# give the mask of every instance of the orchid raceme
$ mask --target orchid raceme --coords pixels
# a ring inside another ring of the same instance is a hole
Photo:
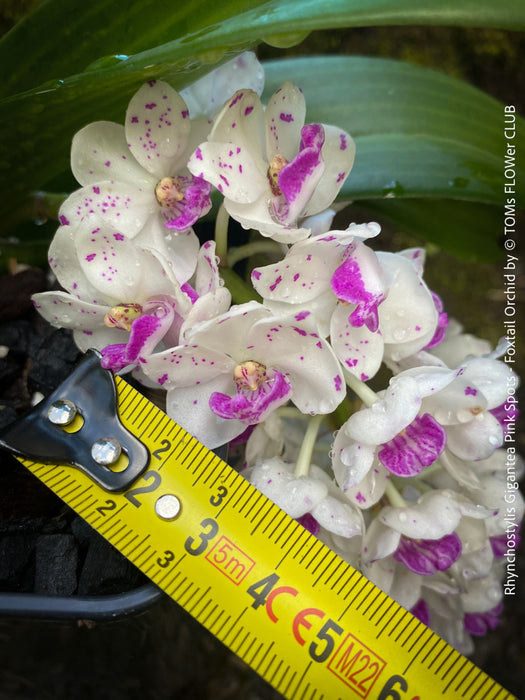
[[[103,366],[121,374],[133,371],[135,379],[163,394],[168,415],[210,449],[229,443],[230,461],[248,480],[320,540],[461,651],[472,651],[474,637],[495,627],[501,608],[504,561],[509,546],[508,493],[512,494],[515,542],[525,509],[517,484],[525,469],[516,454],[514,485],[510,485],[507,446],[514,436],[518,410],[514,396],[520,379],[501,358],[509,345],[503,341],[494,349],[449,317],[439,295],[424,281],[425,251],[418,247],[395,252],[380,250],[379,223],[339,223],[340,205],[334,201],[353,165],[355,146],[349,134],[335,126],[306,123],[306,104],[300,88],[287,81],[263,106],[260,97],[265,76],[253,53],[237,57],[178,94],[167,82],[148,82],[131,98],[124,127],[107,121],[88,125],[73,138],[72,169],[83,188],[71,194],[60,209],[60,225],[49,249],[49,263],[60,289],[33,295],[34,306],[52,325],[71,329],[80,349],[98,348]],[[210,212],[212,185],[220,196],[212,240],[209,223],[199,219]],[[235,220],[235,249],[228,251],[228,216]]]
[[[302,227],[301,220],[305,217],[321,212],[331,205],[353,166],[355,147],[350,135],[336,127],[318,124],[305,125],[306,104],[301,90],[288,81],[271,98],[265,110],[256,92],[249,90],[238,90],[216,118],[207,142],[202,142],[190,159],[188,166],[193,175],[212,183],[224,196],[224,205],[229,214],[245,228],[253,228],[277,241],[289,243],[306,238],[310,233],[310,229]]]

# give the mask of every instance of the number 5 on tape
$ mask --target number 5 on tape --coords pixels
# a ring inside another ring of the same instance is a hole
[[[124,381],[101,369],[97,355],[89,352],[70,379],[16,426],[3,433],[0,443],[16,453],[20,461],[151,579],[284,696],[296,700],[339,700],[356,698],[384,700],[422,700],[428,698],[503,700],[513,697],[299,525],[215,455]],[[27,455],[28,430],[32,433],[35,454]]]

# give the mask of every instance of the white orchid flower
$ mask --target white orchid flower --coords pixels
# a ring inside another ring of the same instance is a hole
[[[204,244],[198,254],[194,288],[188,283],[180,285],[174,273],[172,264],[154,247],[143,248],[140,244],[143,233],[131,240],[96,219],[90,218],[91,228],[60,227],[50,247],[50,265],[65,291],[52,291],[33,295],[33,302],[41,314],[53,325],[72,329],[77,344],[82,351],[95,347],[102,352],[102,366],[118,371],[130,366],[136,366],[163,341],[168,346],[177,345],[186,326],[211,318],[228,309],[231,300],[230,293],[222,286],[214,253],[214,241]]]
[[[447,386],[454,378],[457,372],[443,368],[427,368],[415,376],[398,375],[391,380],[389,387],[371,407],[364,407],[352,415],[337,433],[332,450],[333,469],[338,483],[349,499],[360,507],[367,508],[379,499],[386,486],[386,477],[388,473],[401,477],[416,476],[428,466],[434,463],[444,450],[446,441],[446,432],[433,417],[421,410],[424,397],[432,394]],[[369,482],[373,483],[375,491],[371,492]]]
[[[513,386],[517,386],[518,382],[513,372],[502,362],[490,356],[470,357],[456,370],[457,376],[445,389],[433,395],[426,396],[422,406],[447,430],[447,449],[452,455],[451,468],[454,469],[454,458],[468,462],[486,459],[499,447],[503,444],[503,426],[498,418],[497,409],[504,405],[508,396],[508,379],[512,378]],[[418,370],[409,370],[404,374],[409,374]]]
[[[141,367],[148,377],[167,389],[167,413],[209,447],[215,447],[241,434],[247,426],[261,422],[275,409],[290,399],[304,414],[329,413],[341,402],[345,394],[345,386],[339,363],[329,345],[308,325],[291,317],[276,317],[266,308],[254,301],[231,308],[229,312],[197,326],[186,333],[184,344],[150,356]]]
[[[125,230],[128,237],[132,238],[145,228],[155,226],[164,232],[187,233],[196,220],[211,208],[209,184],[191,175],[186,168],[187,160],[195,145],[191,137],[192,126],[187,106],[178,93],[165,82],[151,81],[140,88],[130,101],[126,114],[125,126],[105,121],[91,123],[74,135],[71,153],[71,169],[82,188],[71,195],[62,206],[60,216],[62,224],[75,224],[94,212],[116,230]],[[190,231],[194,249],[198,247],[196,237]]]
[[[251,90],[239,90],[218,115],[207,141],[201,144],[189,160],[188,166],[193,175],[211,182],[224,196],[224,205],[228,213],[246,229],[253,228],[277,241],[289,243],[306,238],[311,230],[301,226],[301,219],[327,209],[336,197],[353,165],[355,146],[350,136],[342,130],[332,126],[317,124],[304,125],[306,109],[304,97],[301,90],[288,81],[271,98],[265,111],[257,94]]]
[[[178,345],[185,336],[186,332],[196,324],[213,318],[228,310],[231,302],[231,294],[222,284],[215,255],[215,241],[206,241],[199,252],[193,286],[187,282],[181,286],[182,295],[175,298],[164,298],[148,304],[130,325],[130,335],[127,342],[109,345],[102,349],[102,366],[118,371],[126,367],[144,363],[146,357],[156,349],[162,340],[165,348]]]
[[[128,343],[130,328],[143,316],[156,317],[144,331],[148,337],[155,335],[147,344],[149,348],[161,329],[162,337],[169,331],[173,318],[173,309],[192,306],[189,297],[183,292],[170,260],[157,249],[141,246],[141,235],[132,240],[96,218],[90,217],[88,227],[61,226],[57,232],[49,249],[50,265],[64,291],[53,291],[36,294],[32,297],[35,308],[54,326],[72,329],[77,344],[82,351],[91,348],[101,349],[112,343]]]
[[[490,511],[469,501],[464,497],[450,490],[433,490],[423,494],[416,502],[397,507],[389,506],[383,508],[369,526],[363,540],[363,560],[367,565],[391,555],[413,572],[421,576],[431,576],[439,572],[447,571],[459,558],[462,552],[462,542],[456,531],[463,518],[484,519],[490,516]]]
[[[382,362],[410,355],[428,345],[435,336],[438,325],[439,314],[432,294],[421,278],[421,250],[411,251],[412,255],[375,253],[362,240],[378,235],[380,229],[377,223],[352,225],[345,231],[331,231],[294,244],[282,261],[253,270],[252,283],[263,298],[263,302],[275,311],[299,314],[313,314],[323,335],[330,336],[333,349],[347,371],[365,382],[376,374]]]
[[[288,463],[278,457],[263,459],[245,475],[252,484],[292,517],[297,519],[313,534],[318,535],[321,528],[341,537],[349,538],[362,534],[364,527],[362,513],[340,497],[329,476],[320,468],[314,464],[310,465],[308,475],[294,476],[294,464]]]

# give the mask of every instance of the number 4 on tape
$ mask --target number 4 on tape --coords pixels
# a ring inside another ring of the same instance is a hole
[[[421,700],[429,698],[503,700],[514,697],[356,571],[123,380],[101,369],[98,355],[91,350],[68,379],[25,418],[2,433],[0,444],[14,452],[22,463],[137,566],[146,575],[288,699],[339,700],[356,698],[384,700]]]

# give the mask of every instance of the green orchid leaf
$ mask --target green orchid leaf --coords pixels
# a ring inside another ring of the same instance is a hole
[[[265,65],[266,81],[264,98],[268,98],[287,76],[302,88],[306,100],[308,121],[335,124],[350,132],[356,141],[356,162],[340,194],[345,199],[409,197],[433,197],[477,201],[501,205],[505,197],[503,160],[507,141],[504,136],[504,105],[468,84],[435,71],[392,60],[357,57],[321,57],[270,62]],[[518,152],[525,147],[523,120],[517,116],[515,135],[510,142]],[[519,197],[524,197],[525,173],[521,169],[516,178],[520,188]]]
[[[485,27],[515,30],[525,29],[525,9],[522,4],[511,0],[464,0],[460,3],[455,0],[223,0],[219,3],[211,3],[207,0],[195,0],[185,3],[164,3],[153,0],[136,0],[125,6],[112,0],[95,0],[80,6],[77,0],[48,0],[27,16],[0,42],[0,85],[4,95],[27,90],[47,80],[60,79],[87,69],[102,69],[121,62],[123,58],[165,44],[172,59],[191,58],[198,52],[257,42],[267,37],[272,45],[284,47],[294,44],[311,30],[363,26],[394,25],[433,25]]]
[[[418,238],[423,243],[432,243],[440,248],[461,258],[478,262],[495,262],[502,258],[503,252],[501,245],[501,231],[502,209],[496,206],[463,201],[434,199],[372,199],[355,203],[364,217],[369,216],[371,220],[378,217],[387,221],[397,230],[408,233]]]
[[[200,0],[169,6],[149,0],[136,0],[123,11],[122,5],[106,0],[96,0],[80,8],[76,0],[47,0],[0,41],[0,65],[5,98],[0,102],[0,123],[4,124],[0,147],[0,185],[3,197],[0,210],[10,209],[30,191],[40,187],[68,168],[69,144],[74,133],[86,123],[99,119],[123,120],[125,107],[131,96],[144,81],[156,78],[166,79],[176,88],[181,88],[222,62],[268,37],[271,42],[287,45],[301,38],[300,34],[316,29],[395,24],[442,24],[517,29],[525,27],[525,7],[509,0],[496,5],[490,0],[464,0],[460,6],[453,0],[229,0],[215,4]]]
[[[356,140],[356,159],[354,167],[341,192],[341,197],[366,208],[372,218],[379,215],[398,228],[464,258],[482,261],[494,261],[501,257],[501,231],[504,169],[503,164],[507,141],[504,137],[504,105],[465,83],[434,71],[395,61],[355,57],[325,57],[271,62],[265,65],[266,78],[265,97],[269,97],[287,75],[301,87],[305,94],[308,120],[336,124],[348,130]],[[518,116],[514,138],[509,141],[518,150],[523,148],[523,120]],[[516,177],[518,195],[524,200],[525,172]]]
[[[378,134],[370,136],[356,137],[357,153],[355,167],[340,193],[345,198],[382,197],[390,198],[407,196],[414,197],[449,197],[497,204],[503,201],[503,173],[500,161],[494,156],[463,143],[461,147],[449,141],[422,135],[392,134]]]

